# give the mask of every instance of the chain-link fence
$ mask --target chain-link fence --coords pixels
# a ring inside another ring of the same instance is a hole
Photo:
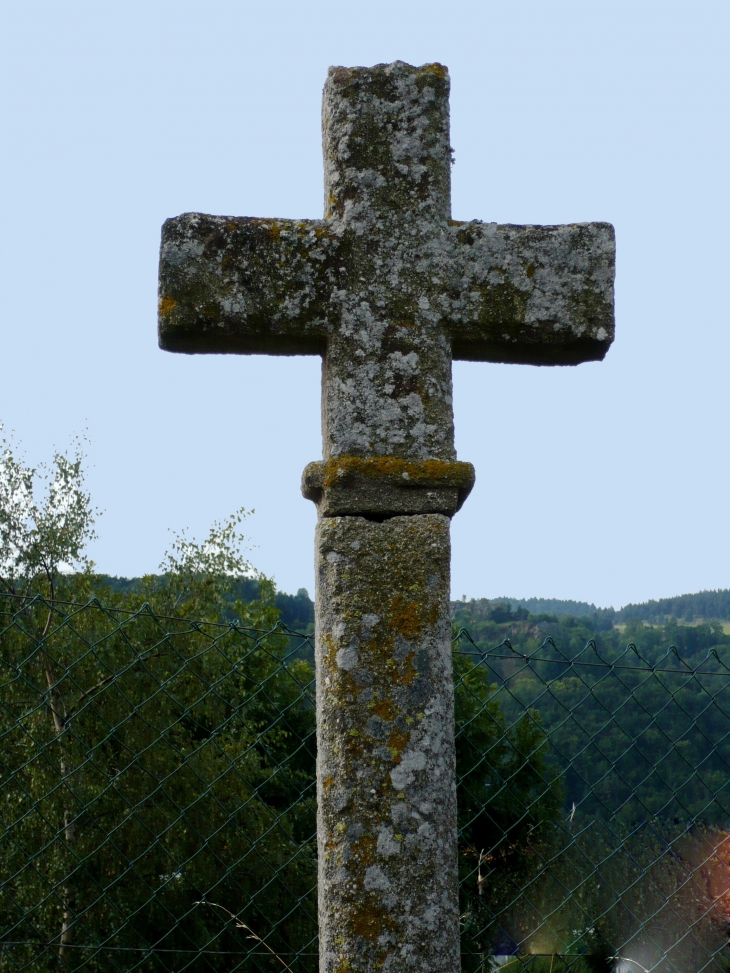
[[[312,973],[317,969],[314,692],[312,639],[279,626],[269,631],[159,617],[146,607],[135,612],[45,603],[41,598],[23,607],[0,598],[0,872],[0,970],[230,971]],[[550,640],[528,657],[506,643],[484,654],[462,631],[454,640],[463,956],[464,971],[589,971],[687,973],[728,970],[724,949],[730,906],[728,822],[730,671],[715,654],[688,664],[671,651],[662,659],[642,659],[631,645],[620,657],[603,659],[593,642],[576,658],[565,658]]]
[[[661,658],[642,658],[633,643],[614,658],[603,658],[593,640],[576,657],[566,658],[549,638],[531,655],[520,655],[508,642],[483,654],[462,630],[455,642],[464,970],[490,969],[483,956],[496,956],[509,971],[619,970],[623,973],[695,973],[728,969],[726,948],[730,905],[730,670],[713,651],[687,665],[672,648]],[[472,729],[481,720],[481,735]]]
[[[269,947],[296,971],[316,969],[315,752],[311,641],[278,628],[265,634],[240,628],[158,618],[145,608],[136,613],[109,611],[94,603],[82,608],[55,606],[37,600],[25,610],[2,616],[2,840],[2,964],[10,970],[42,970],[59,963],[68,970],[271,970]],[[237,913],[250,929],[240,930],[215,903]]]

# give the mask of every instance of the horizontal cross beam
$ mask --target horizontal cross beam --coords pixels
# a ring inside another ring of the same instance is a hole
[[[167,350],[188,353],[272,354],[325,354],[328,341],[340,328],[346,297],[356,292],[362,301],[386,292],[386,312],[417,328],[420,318],[439,325],[448,337],[453,359],[541,365],[570,365],[603,358],[613,338],[614,233],[610,223],[583,223],[553,226],[525,226],[449,221],[432,240],[401,248],[399,267],[391,267],[383,259],[370,281],[364,281],[357,242],[327,222],[209,216],[191,213],[164,223],[160,264],[160,346]]]

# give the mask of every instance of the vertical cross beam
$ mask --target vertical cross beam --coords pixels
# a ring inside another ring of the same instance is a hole
[[[304,469],[302,492],[317,504],[316,559],[316,623],[320,965],[321,972],[458,973],[459,949],[453,689],[450,648],[450,521],[474,483],[474,468],[456,460],[453,435],[451,358],[537,364],[571,364],[603,358],[613,338],[614,230],[606,223],[519,227],[450,220],[449,74],[438,64],[417,68],[398,62],[369,69],[330,68],[322,102],[326,216],[320,221],[263,220],[186,214],[164,224],[160,266],[160,345],[167,350],[190,353],[320,354],[323,358],[322,406],[323,460]]]
[[[460,968],[453,695],[450,647],[450,516],[474,479],[471,468],[454,460],[450,342],[431,306],[432,259],[412,259],[433,249],[434,235],[450,218],[450,155],[446,72],[436,65],[421,72],[331,70],[324,91],[325,218],[341,226],[352,247],[352,266],[359,282],[343,310],[342,323],[329,339],[323,367],[323,434],[326,463],[305,471],[305,494],[318,501],[320,513],[316,536],[316,576],[320,954],[322,971],[426,971],[455,973]]]

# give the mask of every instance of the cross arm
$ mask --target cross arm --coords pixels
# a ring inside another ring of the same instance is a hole
[[[329,328],[328,313],[330,296],[339,274],[338,242],[323,222],[223,217],[190,213],[165,221],[162,231],[159,280],[159,344],[164,350],[187,353],[290,354],[321,354],[324,349]]]
[[[487,224],[476,221],[450,224],[453,259],[441,300],[442,313],[450,328],[454,359],[545,365],[569,365],[603,359],[614,337],[613,285],[615,262],[615,240],[613,227],[607,223],[588,223],[559,226],[526,226]]]

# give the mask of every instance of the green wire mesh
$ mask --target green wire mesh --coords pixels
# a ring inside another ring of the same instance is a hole
[[[506,641],[497,649],[483,654],[462,630],[455,641],[462,914],[465,970],[492,969],[486,958],[497,955],[506,971],[618,970],[681,973],[728,969],[726,945],[730,903],[730,721],[730,671],[713,651],[690,668],[672,649],[663,658],[643,659],[633,644],[614,658],[603,658],[592,640],[576,657],[566,658],[549,638],[531,655],[520,654]],[[481,736],[468,729],[481,720]]]
[[[270,970],[275,964],[255,933],[294,970],[316,969],[316,933],[313,669],[310,640],[279,628],[267,633],[246,631],[235,626],[158,619],[147,607],[134,614],[111,612],[94,603],[65,613],[38,600],[25,611],[2,617],[1,759],[2,965],[11,970],[47,969],[53,962],[68,970]],[[205,902],[217,902],[239,915],[252,931],[239,930],[224,911]],[[43,638],[31,635],[40,627],[49,629]]]
[[[316,910],[315,708],[312,639],[279,625],[271,631],[159,617],[146,606],[133,613],[90,605],[51,605],[39,598],[21,609],[9,598],[0,600],[0,971],[60,970],[313,972],[318,968]],[[633,645],[614,658],[603,658],[592,641],[577,657],[565,658],[550,639],[528,657],[506,643],[485,653],[462,630],[454,640],[463,971],[645,971],[671,973],[729,970],[725,948],[730,910],[730,722],[730,669],[713,653],[689,666],[672,650],[662,659],[642,659]]]

